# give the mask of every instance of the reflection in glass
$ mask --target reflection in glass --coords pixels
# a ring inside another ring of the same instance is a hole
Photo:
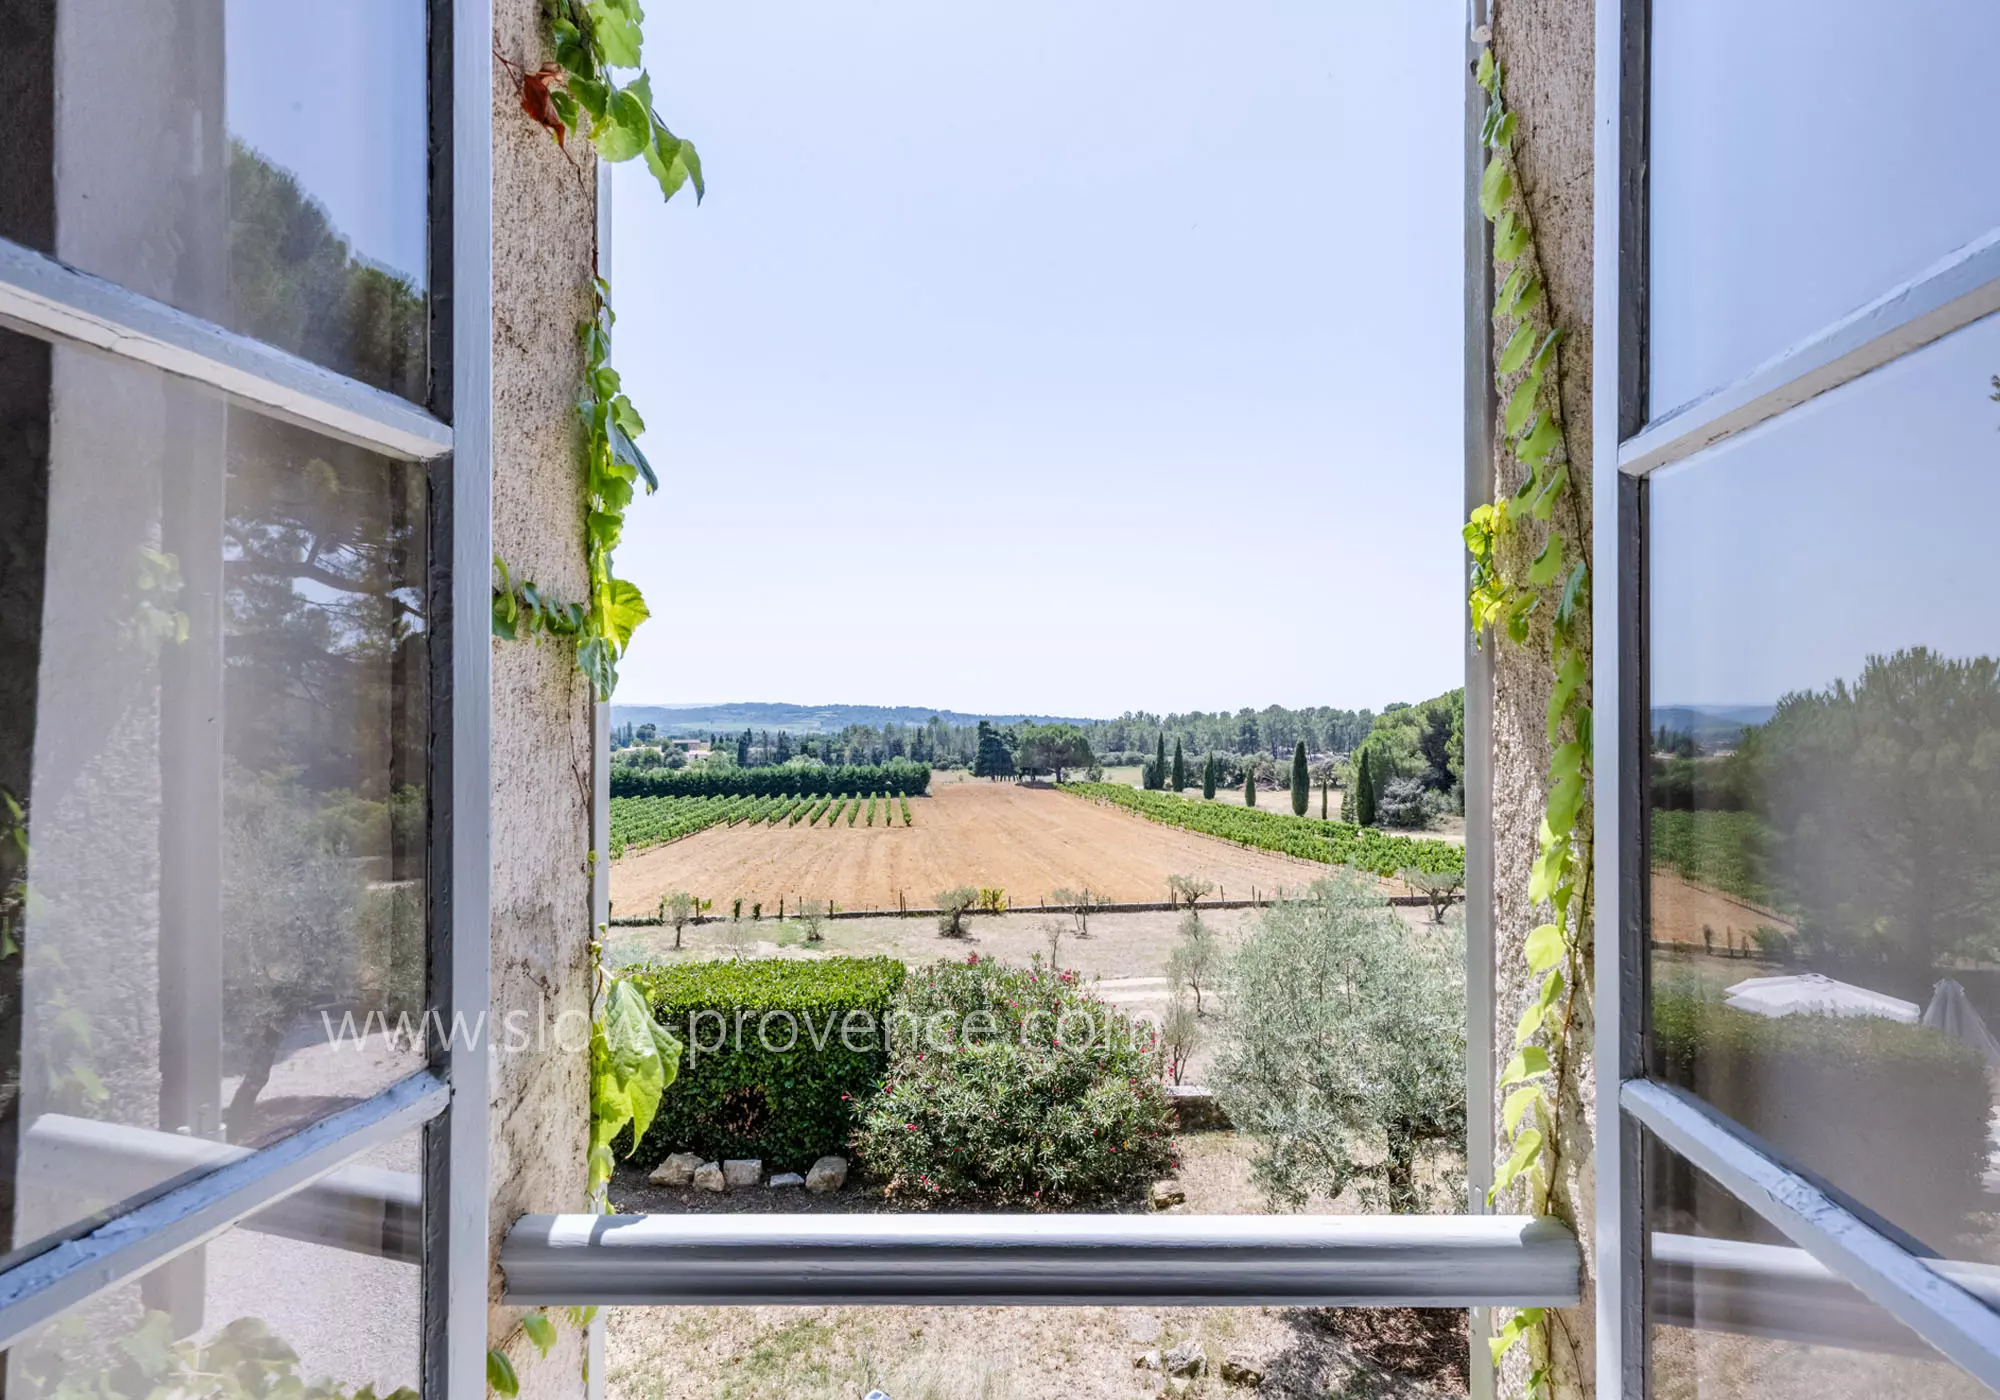
[[[16,827],[0,971],[0,1004],[8,1008],[6,1158],[14,1246],[24,1247],[210,1165],[229,1145],[252,1149],[379,1091],[421,1066],[427,698],[424,472],[225,405],[154,371],[6,335],[0,359],[15,366],[3,417],[40,426],[13,439],[0,470],[36,507],[4,521],[9,544],[42,566],[8,574],[4,785]]]
[[[68,263],[415,401],[426,393],[427,169],[426,7],[423,0],[353,0],[315,6],[295,0],[61,0],[42,60],[56,72],[52,110],[29,102],[17,146],[1,171],[54,205],[52,218],[15,213],[10,231]],[[41,173],[53,165],[53,191]]]
[[[1775,1400],[1971,1400],[1991,1394],[1871,1301],[1790,1242],[1768,1243],[1747,1238],[1732,1217],[1719,1218],[1705,1206],[1689,1210],[1688,1201],[1714,1202],[1724,1198],[1721,1186],[1648,1134],[1645,1139],[1648,1236],[1647,1280],[1651,1357],[1651,1395],[1660,1400]]]
[[[146,1400],[158,1396],[319,1396],[326,1400],[357,1400],[371,1389],[382,1400],[415,1400],[423,1341],[419,1259],[421,1200],[420,1135],[414,1134],[383,1146],[190,1253],[83,1305],[26,1337],[5,1355],[5,1394],[27,1400],[88,1396],[96,1400]]]
[[[1922,1244],[1954,1257],[2000,1260],[1993,1084],[2000,1063],[2000,677],[2000,626],[1986,601],[1991,521],[2000,506],[2000,411],[1989,398],[2000,359],[2000,320],[1987,319],[1716,450],[1651,478],[1651,1055],[1654,1075],[1688,1088]],[[1738,1207],[1732,1228],[1761,1228]]]
[[[2000,145],[1975,137],[2000,121],[2000,97],[1985,59],[2000,47],[2000,7],[1952,0],[1903,0],[1891,10],[1865,0],[1679,0],[1651,11],[1648,179],[1651,223],[1651,416],[1658,416],[1734,380],[2000,225]]]

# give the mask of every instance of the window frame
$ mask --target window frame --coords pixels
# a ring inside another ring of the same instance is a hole
[[[1933,1266],[1878,1230],[1816,1182],[1773,1158],[1756,1137],[1676,1088],[1650,1080],[1644,1060],[1648,999],[1648,872],[1645,778],[1649,716],[1646,504],[1649,472],[1690,458],[2000,309],[2000,228],[1744,375],[1652,420],[1648,400],[1650,0],[1598,0],[1595,14],[1594,269],[1594,419],[1616,427],[1616,450],[1593,452],[1593,573],[1614,591],[1594,617],[1594,706],[1617,722],[1598,725],[1594,741],[1595,848],[1617,862],[1615,878],[1598,882],[1594,1048],[1601,1082],[1617,1086],[1610,1102],[1600,1099],[1596,1172],[1597,1393],[1640,1400],[1651,1392],[1642,1170],[1642,1129],[1716,1180],[1816,1261],[1980,1381],[2000,1389],[2000,1316],[1951,1274],[1949,1260]]]
[[[73,1239],[61,1241],[0,1272],[0,1349],[106,1289],[127,1283],[311,1184],[383,1142],[422,1128],[422,1393],[430,1400],[484,1397],[488,1281],[487,1177],[489,1071],[483,1029],[490,998],[490,645],[488,635],[491,541],[492,0],[425,0],[429,30],[429,403],[420,406],[0,238],[0,324],[41,340],[151,367],[255,410],[423,467],[429,492],[430,707],[426,873],[427,1011],[454,1034],[430,1037],[429,1064],[376,1095],[171,1189]]]

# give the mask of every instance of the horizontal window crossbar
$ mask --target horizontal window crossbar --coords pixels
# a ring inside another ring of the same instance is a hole
[[[394,457],[426,461],[451,449],[452,428],[412,403],[255,340],[227,330],[6,240],[0,240],[0,321],[44,338],[55,337],[207,385],[260,411]]]
[[[1580,1297],[1580,1255],[1574,1236],[1560,1221],[1519,1216],[795,1215],[568,1215],[525,1216],[511,1230],[501,1252],[507,1305],[711,1305],[1138,1306],[1574,1306]]]
[[[183,1134],[55,1114],[40,1115],[23,1139],[19,1176],[21,1184],[52,1194],[62,1192],[105,1200],[129,1199],[174,1180],[190,1180],[255,1155],[252,1149]],[[239,1223],[243,1229],[416,1265],[420,1262],[422,1222],[421,1178],[415,1173],[360,1166],[338,1168],[284,1200]]]
[[[1741,1334],[1822,1346],[1868,1348],[1930,1355],[1933,1350],[1804,1250],[1794,1247],[1655,1232],[1650,1240],[1648,1284],[1652,1321],[1658,1324]],[[1963,1261],[1925,1260],[1924,1265],[1965,1288],[1990,1306],[2000,1303],[2000,1268]]]
[[[1619,467],[1626,474],[1640,475],[1685,458],[1790,409],[2000,309],[2000,229],[1946,257],[1925,272],[1726,387],[1657,418],[1619,447]]]
[[[1619,1098],[1625,1112],[1652,1132],[1660,1141],[1714,1179],[1805,1250],[1813,1258],[1986,1385],[2000,1390],[2000,1316],[1963,1285],[1973,1278],[1954,1279],[1945,1270],[1956,1266],[1919,1258],[1856,1216],[1816,1183],[1776,1161],[1712,1109],[1680,1090],[1648,1080],[1625,1081]]]
[[[63,1242],[0,1275],[0,1350],[95,1293],[137,1276],[319,1180],[366,1150],[413,1130],[448,1107],[450,1089],[430,1072],[420,1072],[372,1099],[324,1118],[268,1147],[228,1163],[110,1221],[78,1239]]]

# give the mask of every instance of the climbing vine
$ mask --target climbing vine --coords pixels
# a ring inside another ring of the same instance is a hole
[[[650,615],[639,588],[613,573],[612,555],[621,537],[625,513],[641,481],[648,495],[658,489],[658,478],[636,441],[646,427],[609,362],[612,313],[609,282],[593,267],[591,315],[578,328],[587,363],[577,409],[584,436],[583,508],[586,528],[587,598],[564,602],[515,574],[496,556],[493,607],[493,632],[504,639],[547,635],[574,639],[579,669],[589,678],[598,700],[608,700],[616,683],[616,667],[637,627]],[[523,112],[546,130],[581,176],[569,139],[582,134],[607,163],[643,158],[666,200],[691,183],[699,203],[706,186],[694,144],[673,134],[654,108],[649,72],[642,66],[642,10],[638,0],[548,0],[547,10],[555,60],[533,71],[494,52],[516,86]],[[613,71],[636,69],[637,76],[621,84]]]
[[[610,286],[593,261],[590,316],[578,328],[586,363],[577,409],[583,432],[583,483],[587,592],[583,599],[562,600],[494,559],[492,631],[505,640],[554,637],[574,642],[577,662],[599,700],[609,700],[616,683],[618,662],[649,612],[638,586],[616,576],[612,565],[627,509],[641,483],[648,494],[658,489],[658,476],[636,443],[646,426],[610,363],[612,325]],[[544,0],[555,60],[532,71],[494,52],[516,86],[523,112],[548,132],[582,180],[570,139],[582,135],[608,163],[643,158],[667,200],[691,183],[699,203],[706,190],[695,146],[671,132],[654,108],[649,73],[643,68],[640,0]],[[649,1127],[663,1094],[677,1074],[682,1045],[655,1021],[641,991],[603,968],[601,943],[591,942],[593,1013],[590,1046],[590,1133],[586,1187],[592,1209],[610,1210],[606,1192],[615,1163],[613,1143],[629,1125],[635,1145]],[[487,1384],[501,1395],[517,1396],[520,1382],[506,1353],[496,1348],[487,1353]],[[523,1318],[523,1332],[545,1357],[557,1339],[554,1316],[545,1308]],[[566,1308],[562,1315],[580,1330],[597,1314],[592,1308]],[[637,76],[621,84],[613,70],[635,70]]]
[[[1529,933],[1523,954],[1538,991],[1515,1027],[1515,1052],[1500,1077],[1507,1154],[1496,1170],[1489,1202],[1518,1189],[1534,1214],[1547,1210],[1556,1178],[1563,1085],[1575,1066],[1575,1030],[1586,955],[1581,924],[1590,907],[1589,787],[1591,728],[1588,616],[1590,592],[1582,509],[1573,491],[1558,385],[1558,352],[1564,333],[1552,321],[1528,209],[1520,194],[1514,143],[1519,119],[1504,106],[1504,70],[1486,47],[1478,59],[1475,78],[1490,97],[1481,137],[1490,154],[1479,188],[1480,211],[1492,224],[1496,277],[1505,268],[1493,308],[1502,429],[1522,478],[1513,493],[1474,510],[1462,534],[1474,560],[1469,605],[1475,637],[1504,634],[1513,645],[1538,647],[1538,617],[1546,617],[1552,679],[1545,728],[1553,752],[1528,900],[1552,916]],[[1528,1400],[1553,1394],[1548,1310],[1530,1307],[1513,1313],[1490,1342],[1495,1363],[1517,1344],[1528,1343]]]

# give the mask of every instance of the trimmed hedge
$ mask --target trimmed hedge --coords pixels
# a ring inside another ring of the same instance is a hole
[[[1974,1048],[1933,1030],[1880,1018],[1801,1015],[1770,1018],[1729,1008],[1718,997],[1680,987],[1659,989],[1652,1003],[1653,1074],[1664,1082],[1682,1087],[1761,1137],[1792,1164],[1822,1178],[1927,1245],[1944,1250],[1974,1225],[1967,1217],[1983,1208],[1981,1177],[1987,1163],[1991,1098],[1984,1059]],[[1683,1160],[1655,1145],[1648,1159],[1655,1204],[1699,1221],[1703,1232],[1752,1239],[1777,1239],[1760,1218]]]
[[[630,1164],[648,1171],[672,1152],[694,1151],[709,1159],[761,1157],[771,1171],[804,1170],[821,1156],[844,1151],[861,1103],[878,1088],[886,1072],[886,1015],[905,977],[905,965],[889,957],[717,961],[628,970],[660,1021],[684,1043],[680,1071]],[[867,1017],[848,1022],[855,1011]]]
[[[902,796],[926,796],[932,771],[928,765],[898,758],[882,765],[799,766],[678,770],[614,767],[610,777],[611,797],[814,796],[863,796],[880,793]]]

